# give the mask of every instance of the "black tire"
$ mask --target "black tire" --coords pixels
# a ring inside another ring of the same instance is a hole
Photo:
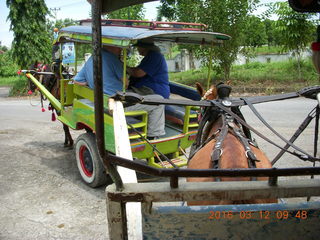
[[[95,135],[89,132],[80,135],[77,139],[75,145],[75,151],[77,164],[79,172],[84,182],[88,185],[93,188],[112,183],[110,176],[106,172],[101,159],[99,155],[96,143]]]

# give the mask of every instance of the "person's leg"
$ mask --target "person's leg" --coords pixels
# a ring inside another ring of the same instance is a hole
[[[148,123],[147,136],[150,137],[155,137],[165,135],[165,120],[164,105],[151,105],[138,104],[125,108],[125,111],[132,111],[143,110],[148,112]],[[147,95],[143,97],[147,99],[149,100],[162,99],[163,99],[163,97],[159,95],[154,94],[152,95]]]

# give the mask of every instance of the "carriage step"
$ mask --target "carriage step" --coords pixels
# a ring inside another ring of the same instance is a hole
[[[180,167],[188,165],[187,164],[187,159],[186,159],[183,157],[178,157],[174,159],[171,159],[172,164],[173,162],[176,166]],[[171,163],[167,161],[163,161],[158,163],[162,168],[172,168],[174,167],[170,164]]]

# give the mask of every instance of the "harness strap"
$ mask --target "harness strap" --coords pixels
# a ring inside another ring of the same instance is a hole
[[[222,115],[222,125],[220,133],[217,138],[216,141],[213,152],[212,152],[211,156],[211,160],[213,164],[213,168],[216,169],[220,168],[219,167],[219,161],[223,151],[222,149],[222,145],[224,140],[227,135],[228,131],[228,126],[226,122],[226,118],[225,115]]]
[[[203,132],[207,129],[205,129],[206,124],[210,124],[217,119],[217,116],[212,116],[211,112],[207,111],[205,111],[201,120],[199,124],[197,136],[195,141],[192,145],[189,156],[189,160],[193,157],[198,150],[199,150],[209,142],[213,139],[215,138],[217,133],[214,133],[208,138],[203,142],[201,144],[202,139],[206,136],[203,135],[207,132]],[[212,119],[213,117],[213,120],[209,120]]]
[[[208,143],[216,137],[216,136],[220,131],[220,130],[214,133],[201,144],[195,148],[193,148],[190,152],[188,160],[189,158],[189,160],[192,159],[195,154]]]
[[[316,114],[316,108],[314,108],[308,115],[305,119],[300,125],[296,131],[293,135],[289,140],[289,142],[294,143],[294,142],[307,127],[314,118],[317,115],[313,115]],[[271,163],[273,165],[279,160],[286,151],[282,150],[274,157],[274,158]],[[284,147],[284,149],[287,149],[291,146],[288,144],[287,143]],[[315,141],[315,148],[317,148],[317,144]],[[319,134],[315,133],[316,136]],[[313,155],[316,156],[316,154]]]
[[[311,156],[303,150],[298,147],[291,142],[286,139],[271,127],[258,112],[251,102],[246,99],[243,99],[256,116],[257,116],[262,123],[268,128],[277,136],[287,144],[296,150],[302,153],[308,157],[314,158],[316,157]]]
[[[249,144],[248,139],[243,136],[241,130],[238,128],[233,128],[233,130],[235,134],[243,145],[245,149],[246,155],[248,159],[248,164],[249,168],[256,168],[256,166],[255,162],[261,160],[258,160],[256,156],[252,151]]]
[[[302,154],[296,153],[298,152],[293,152],[286,149],[275,143],[267,137],[265,136],[249,125],[239,117],[227,108],[221,104],[222,103],[212,101],[213,105],[214,104],[221,109],[229,114],[233,117],[240,123],[245,126],[260,137],[271,144],[301,159],[301,160],[314,162],[315,161],[320,161],[320,159],[315,157],[311,156],[298,148],[299,150]],[[293,144],[288,142],[290,146]]]
[[[248,162],[248,168],[256,168],[256,162],[259,161],[256,156],[252,151],[250,147],[249,141],[251,140],[246,137],[245,137],[243,132],[238,126],[234,124],[234,119],[230,117],[232,120],[232,124],[229,124],[229,126],[232,130],[234,134],[239,140],[242,144],[245,150],[245,154],[247,158]],[[251,181],[256,181],[257,179],[257,177],[251,177]]]
[[[219,162],[221,158],[221,156],[223,152],[223,147],[222,149],[223,142],[229,131],[230,130],[232,131],[235,136],[239,139],[243,146],[245,150],[246,155],[248,162],[248,167],[251,168],[256,168],[256,166],[255,162],[258,161],[255,155],[252,151],[249,144],[249,139],[244,136],[243,133],[239,127],[237,127],[234,123],[234,119],[231,117],[223,114],[221,115],[222,121],[223,123],[219,134],[216,140],[215,146],[211,156],[211,160],[213,165],[213,169],[218,169],[219,167]],[[255,177],[251,177],[252,182],[257,180],[257,178]],[[216,177],[216,181],[220,181],[221,179]]]

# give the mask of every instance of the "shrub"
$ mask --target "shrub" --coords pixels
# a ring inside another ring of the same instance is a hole
[[[14,81],[9,93],[9,96],[25,96],[27,95],[28,87],[28,82],[25,77],[16,77],[15,81]]]
[[[16,73],[19,68],[17,64],[15,63],[14,62],[11,56],[10,51],[8,51],[3,54],[0,55],[0,77],[5,77],[14,76],[18,73]]]

